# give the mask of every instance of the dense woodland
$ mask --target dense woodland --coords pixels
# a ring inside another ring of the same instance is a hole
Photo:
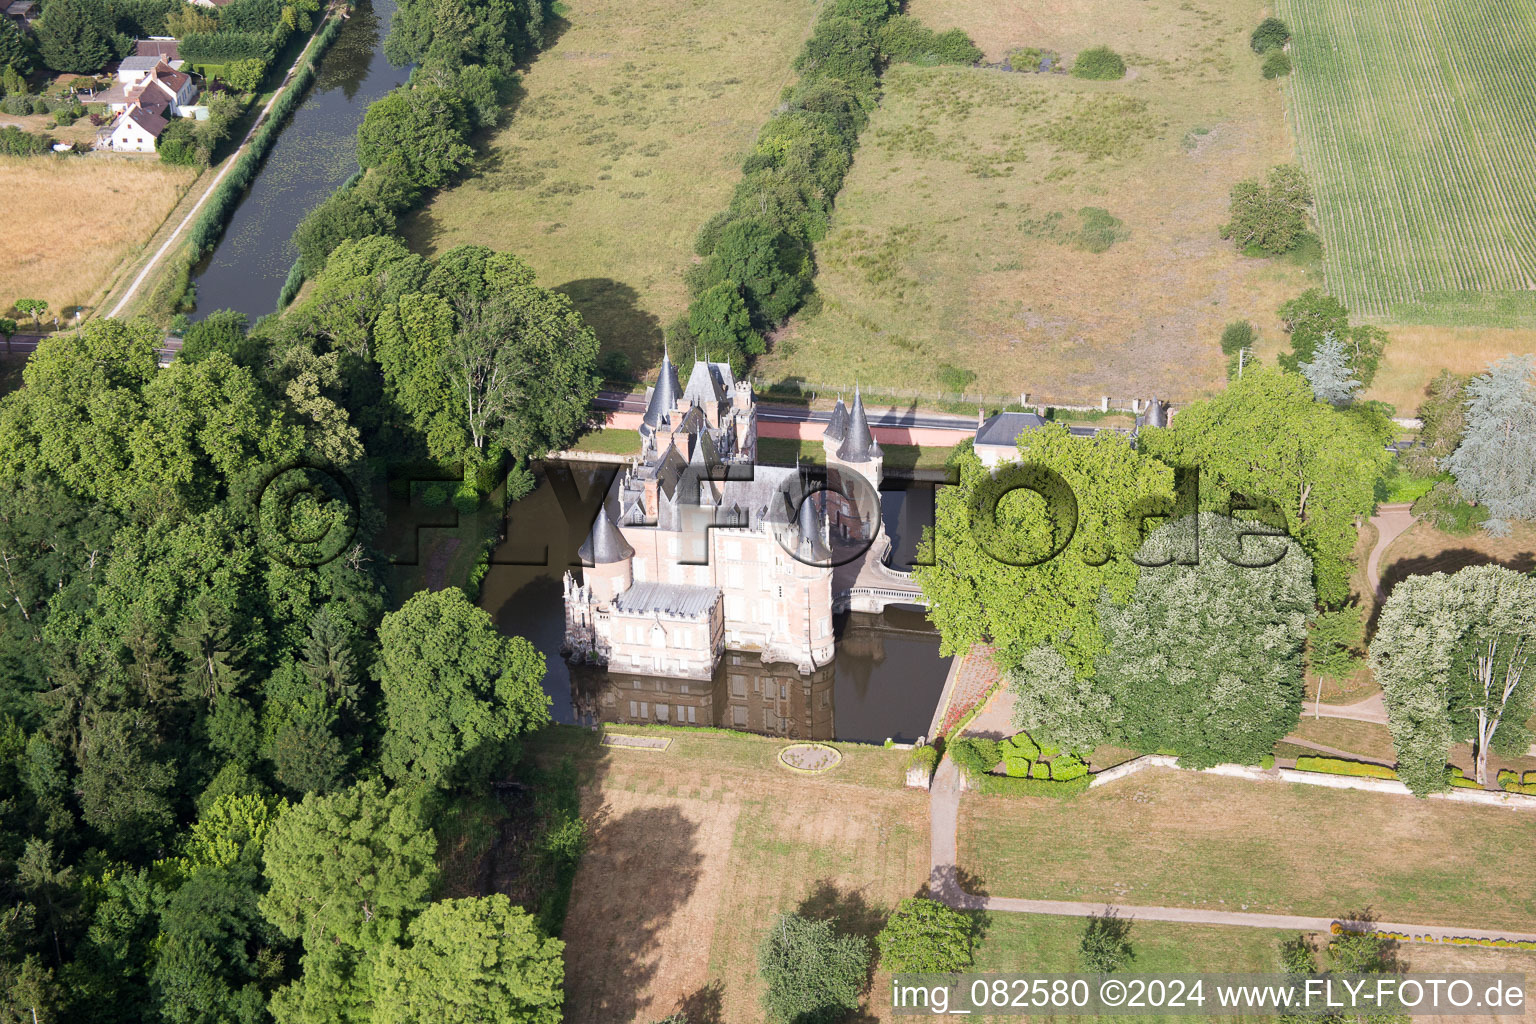
[[[471,501],[505,468],[570,439],[594,394],[596,341],[566,300],[536,287],[515,257],[467,248],[426,261],[389,239],[369,239],[338,251],[304,306],[248,331],[240,314],[216,313],[188,329],[181,357],[157,369],[160,330],[146,322],[95,321],[44,342],[26,366],[24,387],[1,401],[0,565],[4,565],[5,609],[0,620],[0,814],[4,814],[4,1019],[130,1021],[415,1020],[432,970],[415,964],[436,943],[484,942],[497,977],[484,980],[485,1005],[496,1019],[559,1020],[560,949],[542,922],[500,899],[437,902],[434,820],[518,765],[518,737],[548,720],[542,656],[524,640],[502,636],[461,591],[388,594],[373,543],[381,518],[373,497],[393,464],[432,464],[464,470]],[[559,842],[579,850],[579,824]]]

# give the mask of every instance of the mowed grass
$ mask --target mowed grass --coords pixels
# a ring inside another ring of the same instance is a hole
[[[1281,0],[1277,10],[1293,30],[1291,109],[1306,169],[1314,185],[1325,247],[1326,276],[1331,290],[1357,312],[1411,323],[1529,325],[1536,312],[1536,177],[1530,155],[1536,137],[1536,89],[1528,73],[1529,57],[1536,49],[1536,0]]]
[[[0,217],[0,310],[21,298],[41,298],[51,305],[50,317],[67,307],[86,306],[88,313],[122,260],[153,235],[197,175],[195,169],[166,165],[151,157],[93,155],[89,157],[0,157],[0,178],[5,184],[5,205]]]
[[[1321,276],[1282,261],[1248,259],[1219,237],[1232,184],[1293,159],[1278,84],[1263,81],[1246,39],[1264,12],[1259,2],[1204,0],[1095,0],[1002,6],[981,0],[914,0],[911,13],[935,28],[962,27],[995,61],[1016,45],[1053,48],[1069,56],[1089,44],[1106,43],[1126,55],[1131,73],[1121,82],[1088,82],[1062,75],[1011,73],[980,68],[893,66],[836,208],[829,237],[816,247],[823,311],[797,317],[757,369],[768,380],[796,378],[827,389],[861,383],[940,392],[940,367],[948,363],[977,374],[969,392],[1077,404],[1150,395],[1185,401],[1219,388],[1225,372],[1217,341],[1225,322],[1246,317],[1278,337],[1277,307]],[[1122,222],[1118,239],[1102,253],[1084,248],[1082,209],[1097,207]]]
[[[1142,773],[1071,800],[967,796],[961,806],[960,867],[979,878],[979,887],[991,895],[1190,907],[1332,917],[1369,904],[1387,921],[1528,929],[1536,918],[1536,899],[1525,866],[1536,821],[1529,814],[1412,798],[1158,770]]]
[[[556,38],[524,75],[520,97],[485,143],[487,152],[471,177],[438,195],[402,226],[414,250],[433,253],[468,242],[514,252],[528,260],[542,284],[566,292],[596,330],[606,350],[622,351],[643,371],[660,356],[662,327],[687,308],[688,296],[683,281],[697,228],[725,204],[740,175],[740,162],[791,76],[790,64],[808,32],[814,6],[806,0],[637,0],[571,0]]]
[[[906,752],[836,743],[845,761],[824,775],[799,775],[775,762],[784,741],[727,732],[649,727],[613,728],[614,733],[670,736],[674,743],[665,751],[602,748],[595,733],[557,726],[532,740],[532,755],[546,759],[572,755],[586,778],[582,808],[592,826],[562,937],[566,942],[566,1021],[576,1024],[656,1020],[685,1007],[693,1020],[763,1023],[755,949],[780,912],[795,911],[836,918],[839,928],[872,937],[899,899],[916,893],[928,877],[927,794],[900,785]],[[887,991],[889,979],[877,974],[872,993]],[[875,1019],[890,1019],[888,1010],[872,1004]]]

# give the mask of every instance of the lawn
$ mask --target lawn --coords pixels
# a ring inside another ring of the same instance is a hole
[[[66,307],[85,306],[90,312],[101,291],[127,255],[151,237],[197,175],[196,169],[166,165],[151,157],[94,155],[89,157],[0,157],[0,179],[6,183],[6,209],[0,220],[0,247],[7,255],[0,267],[0,307],[23,297],[48,301],[53,315]],[[32,325],[23,319],[23,331]]]
[[[1425,521],[1418,521],[1383,551],[1380,568],[1383,590],[1390,594],[1392,587],[1407,576],[1443,572],[1452,573],[1471,565],[1497,563],[1522,572],[1536,570],[1536,526],[1516,523],[1507,537],[1494,537],[1477,528],[1464,537],[1437,530]]]
[[[1529,930],[1536,917],[1536,896],[1519,864],[1531,841],[1533,818],[1504,809],[1159,770],[1146,772],[1068,800],[967,796],[961,807],[960,863],[990,895],[1209,908],[1329,917],[1369,904],[1386,920]]]
[[[798,462],[819,466],[826,464],[825,444],[820,440],[799,440],[783,438],[759,438],[758,445],[759,461],[769,465],[793,465]],[[944,447],[891,444],[881,444],[884,455],[884,466],[887,471],[902,471],[943,469],[953,449]]]
[[[514,252],[529,260],[542,284],[566,292],[595,328],[606,349],[624,352],[641,371],[660,359],[661,327],[686,309],[688,298],[683,281],[697,228],[727,203],[743,157],[772,111],[811,23],[813,5],[805,0],[772,0],[766,4],[741,0],[571,0],[557,29],[558,36],[522,79],[523,91],[497,131],[484,141],[487,151],[473,174],[404,222],[403,229],[414,250],[432,252],[471,242]]]
[[[845,761],[823,776],[800,776],[774,763],[781,741],[744,735],[693,730],[626,727],[613,732],[670,735],[675,741],[665,752],[600,748],[593,733],[574,729],[547,730],[531,743],[535,757],[572,753],[588,779],[582,807],[594,828],[579,870],[563,936],[567,944],[566,1020],[573,1024],[658,1019],[686,1006],[692,1020],[752,1024],[763,1020],[754,951],[778,913],[793,910],[836,917],[842,928],[871,936],[897,901],[916,892],[928,876],[927,795],[899,785],[905,752],[838,744]],[[884,992],[889,982],[877,975],[872,993]]]
[[[1278,84],[1263,81],[1246,39],[1265,11],[1258,1],[1146,0],[1131,5],[1113,0],[1000,4],[979,0],[914,0],[910,12],[934,28],[962,27],[996,61],[1015,46],[1051,47],[1067,55],[1101,42],[1127,55],[1128,78],[1110,83],[982,68],[893,66],[817,257],[822,308],[798,315],[756,371],[770,382],[796,378],[824,391],[852,384],[942,391],[945,365],[977,375],[966,391],[1075,405],[1150,396],[1186,401],[1219,387],[1225,372],[1217,341],[1224,323],[1244,317],[1278,337],[1277,307],[1321,276],[1288,262],[1245,258],[1219,236],[1231,185],[1293,159]],[[1095,207],[1121,222],[1107,251],[1089,251],[1083,211]]]
[[[1530,156],[1536,96],[1523,60],[1510,57],[1536,50],[1536,0],[1281,0],[1277,11],[1293,29],[1290,109],[1305,167],[1313,183],[1325,248],[1325,274],[1331,290],[1358,312],[1403,322],[1449,325],[1529,326],[1536,313],[1536,183]]]

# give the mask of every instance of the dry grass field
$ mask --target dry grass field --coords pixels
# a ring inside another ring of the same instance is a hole
[[[1536,526],[1516,523],[1507,537],[1494,537],[1478,529],[1465,536],[1457,536],[1437,529],[1420,520],[1387,547],[1381,558],[1380,571],[1383,587],[1388,593],[1395,584],[1407,576],[1443,572],[1451,573],[1471,565],[1497,563],[1525,573],[1536,569]]]
[[[194,169],[166,165],[151,157],[95,155],[68,159],[0,157],[0,180],[6,184],[6,204],[0,218],[0,250],[6,254],[0,265],[0,307],[22,298],[39,298],[48,301],[54,313],[68,306],[90,307],[124,258],[151,237],[197,175]]]
[[[656,1020],[684,1006],[693,1020],[752,1024],[763,1020],[755,948],[778,914],[793,910],[836,918],[840,927],[872,937],[899,899],[916,893],[928,877],[927,795],[899,786],[905,752],[844,745],[845,762],[822,776],[800,776],[774,762],[782,742],[741,734],[649,730],[675,739],[666,752],[598,748],[589,736],[567,742],[590,779],[582,803],[593,829],[578,873],[564,932],[567,969],[566,1021],[577,1024]],[[874,993],[889,985],[877,976]]]
[[[1044,399],[1096,401],[1098,396],[1192,398],[1221,386],[1224,365],[1217,343],[1223,324],[1244,317],[1278,337],[1277,306],[1321,277],[1287,262],[1246,259],[1218,237],[1231,185],[1293,158],[1278,84],[1263,81],[1246,39],[1265,11],[1257,0],[1225,3],[1214,0],[1088,0],[994,3],[989,0],[914,0],[910,12],[934,28],[965,28],[994,62],[1018,45],[1051,48],[1068,57],[1090,44],[1104,43],[1125,54],[1131,72],[1117,83],[977,68],[895,66],[886,73],[883,102],[866,131],[827,239],[816,248],[823,311],[797,318],[758,369],[769,380],[796,377],[819,384],[871,383],[939,391],[938,367],[947,362],[978,375],[972,390],[992,395],[1026,392]],[[1122,222],[1121,237],[1105,252],[1082,247],[1082,209],[1098,207]]]
[[[570,294],[608,348],[625,352],[641,370],[659,360],[662,326],[686,309],[688,298],[682,278],[698,227],[726,203],[739,175],[740,160],[772,110],[809,27],[814,6],[807,0],[771,0],[767,5],[736,0],[572,0],[565,15],[569,24],[523,78],[524,92],[487,145],[489,151],[471,178],[439,195],[402,227],[413,248],[427,253],[470,242],[516,252],[530,262],[543,284]]]
[[[1370,904],[1385,920],[1529,929],[1536,916],[1536,896],[1518,865],[1533,836],[1532,816],[1494,807],[1477,807],[1308,786],[1267,783],[1154,770],[1068,800],[968,796],[961,806],[960,863],[990,895],[1196,907],[1329,917]]]

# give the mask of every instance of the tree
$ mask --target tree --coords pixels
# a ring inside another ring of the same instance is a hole
[[[24,298],[16,301],[14,307],[18,313],[32,318],[35,326],[40,325],[40,318],[49,310],[49,304],[46,300]]]
[[[837,935],[829,921],[808,919],[796,914],[783,914],[769,929],[758,949],[759,972],[766,985],[764,1002],[769,1017],[784,1024],[830,1024],[858,1007],[861,994],[868,982],[870,955],[866,940],[854,935]]]
[[[1353,377],[1348,355],[1343,345],[1334,334],[1328,333],[1317,346],[1312,362],[1299,362],[1299,370],[1311,386],[1316,399],[1338,408],[1343,408],[1351,404],[1357,391],[1362,387],[1361,382]]]
[[[990,473],[971,451],[956,457],[960,486],[945,488],[939,495],[932,538],[935,563],[915,569],[946,653],[962,653],[979,641],[995,644],[1000,666],[1017,667],[1036,646],[1053,645],[1077,675],[1088,676],[1103,645],[1098,615],[1098,595],[1106,590],[1114,602],[1125,602],[1135,586],[1139,567],[1128,557],[1140,543],[1141,515],[1166,514],[1172,507],[1173,471],[1137,448],[1125,436],[1104,431],[1089,439],[1075,438],[1062,426],[1054,424],[1022,434],[1018,441],[1021,464]]]
[[[1466,401],[1465,388],[1472,378],[1443,370],[1426,386],[1424,400],[1417,410],[1422,425],[1413,447],[1399,455],[1399,459],[1413,472],[1429,476],[1439,472],[1441,462],[1459,447],[1466,424]]]
[[[542,936],[531,916],[499,893],[487,897],[445,900],[431,904],[408,926],[409,946],[386,946],[381,954],[374,982],[375,1023],[380,1024],[471,1024],[485,1020],[510,1024],[560,1024],[564,972],[561,940]]]
[[[371,1018],[368,1006],[373,958],[387,946],[401,941],[407,921],[428,903],[436,880],[436,839],[423,820],[418,798],[403,790],[386,791],[381,782],[371,779],[329,796],[310,795],[279,817],[267,835],[263,850],[268,890],[260,899],[261,913],[287,937],[304,940],[304,977],[275,994],[272,1013],[282,1022],[324,1018],[365,1022]]]
[[[1322,678],[1339,679],[1355,670],[1363,653],[1365,622],[1364,610],[1358,605],[1347,604],[1336,610],[1320,612],[1314,619],[1308,641],[1308,661],[1311,671],[1319,677],[1319,695]]]
[[[1317,346],[1330,334],[1343,343],[1349,355],[1349,362],[1363,387],[1369,387],[1373,381],[1388,340],[1384,331],[1372,325],[1350,326],[1347,309],[1336,299],[1318,289],[1309,289],[1301,295],[1283,304],[1279,310],[1281,320],[1290,337],[1291,352],[1280,355],[1280,365],[1287,370],[1298,370],[1300,362],[1313,359]]]
[[[1137,556],[1144,566],[1129,604],[1117,609],[1106,597],[1102,616],[1108,648],[1097,674],[1112,697],[1120,735],[1138,749],[1172,749],[1197,766],[1229,761],[1253,765],[1296,726],[1304,692],[1303,655],[1307,620],[1315,604],[1310,561],[1295,542],[1285,537],[1243,538],[1241,531],[1252,526],[1208,512],[1189,517],[1162,526],[1150,536]],[[1181,554],[1196,552],[1193,562],[1181,561]]]
[[[195,166],[204,160],[207,155],[199,151],[196,123],[191,118],[173,118],[157,140],[156,147],[161,162],[179,166]]]
[[[0,67],[9,70],[19,78],[30,73],[32,69],[34,51],[31,40],[12,18],[0,19]],[[11,83],[9,76],[6,83]]]
[[[111,10],[99,0],[49,0],[42,16],[33,27],[43,64],[55,71],[80,74],[96,74],[117,54],[116,24]]]
[[[1293,69],[1290,57],[1282,50],[1276,49],[1267,53],[1262,61],[1261,70],[1262,77],[1267,80],[1271,80],[1288,76]]]
[[[1502,534],[1508,531],[1507,519],[1536,519],[1536,382],[1531,378],[1536,371],[1536,356],[1507,356],[1466,386],[1466,426],[1461,442],[1443,465],[1455,477],[1459,488],[1473,500],[1485,506],[1491,518],[1485,528]]]
[[[1222,395],[1185,407],[1166,429],[1142,430],[1140,444],[1142,451],[1180,467],[1200,467],[1202,508],[1220,511],[1234,507],[1268,508],[1313,559],[1319,601],[1327,606],[1339,605],[1348,597],[1350,558],[1357,539],[1356,520],[1370,515],[1375,508],[1375,483],[1391,459],[1384,446],[1393,436],[1390,422],[1366,409],[1337,410],[1316,402],[1306,381],[1297,375],[1262,369],[1231,383]]]
[[[1252,349],[1257,336],[1252,324],[1245,319],[1227,324],[1223,331],[1220,342],[1221,350],[1228,360],[1227,378],[1231,379],[1236,377],[1241,369],[1246,369],[1246,364],[1253,361]]]
[[[1119,917],[1112,906],[1103,915],[1090,915],[1079,948],[1083,968],[1087,973],[1106,974],[1122,969],[1134,960],[1134,952],[1129,939],[1131,923]]]
[[[317,275],[326,264],[327,258],[338,246],[349,240],[389,234],[394,231],[396,221],[392,212],[366,199],[357,188],[336,191],[307,213],[295,230],[293,240],[299,252],[301,266],[307,275]]]
[[[0,318],[0,336],[4,337],[7,355],[11,353],[11,339],[17,333],[18,325],[14,319],[6,318]]]
[[[221,77],[225,83],[238,92],[254,92],[259,88],[266,71],[266,62],[258,58],[249,58],[230,62],[224,65]]]
[[[1272,256],[1286,254],[1296,247],[1306,229],[1306,212],[1313,200],[1311,191],[1299,169],[1292,165],[1280,165],[1271,170],[1267,183],[1244,181],[1235,185],[1231,192],[1231,220],[1221,228],[1221,237],[1232,239],[1241,250]]]
[[[937,900],[920,897],[903,899],[876,938],[882,967],[890,972],[943,973],[963,972],[972,965],[974,945],[976,941],[976,923],[970,915],[950,908]]]
[[[735,281],[725,280],[707,289],[692,302],[688,316],[689,328],[709,358],[729,360],[737,373],[744,372],[748,356],[761,355],[765,350],[765,343],[761,335],[752,328],[750,313]]]
[[[1290,40],[1290,31],[1284,21],[1274,17],[1268,17],[1261,22],[1251,35],[1250,42],[1253,52],[1262,54],[1282,47]]]
[[[1031,650],[1019,665],[1005,673],[1006,684],[1014,698],[1013,727],[1073,753],[1086,753],[1111,736],[1117,719],[1110,696],[1093,676],[1077,674],[1056,648],[1045,645]]]
[[[1488,750],[1505,742],[1518,747],[1529,742],[1523,726],[1532,713],[1536,674],[1527,668],[1536,644],[1536,580],[1495,564],[1468,567],[1456,573],[1410,576],[1394,587],[1383,609],[1369,652],[1371,665],[1381,686],[1398,757],[1398,775],[1418,796],[1446,788],[1444,765],[1452,742],[1471,740],[1477,781],[1485,785]]]
[[[540,688],[546,665],[542,654],[526,639],[501,635],[488,613],[472,604],[458,588],[415,593],[398,611],[385,616],[379,628],[380,652],[377,670],[386,706],[386,730],[380,764],[392,779],[414,778],[437,786],[457,777],[478,780],[508,760],[516,737],[547,723],[550,700]]]
[[[357,155],[362,169],[385,167],[399,174],[409,188],[435,188],[444,185],[472,159],[474,150],[464,141],[467,130],[463,112],[453,95],[440,88],[427,86],[397,89],[369,106],[358,132]]]
[[[81,721],[77,786],[83,818],[106,837],[108,848],[121,857],[155,850],[175,823],[170,794],[176,775],[175,765],[158,758],[160,747],[151,717],[141,709],[118,711],[101,711]]]
[[[736,282],[756,324],[765,327],[781,323],[800,305],[811,286],[811,266],[809,253],[804,244],[785,232],[758,220],[733,220],[721,230],[713,250],[703,268],[703,279],[697,291],[702,294],[726,281]]]
[[[586,418],[600,381],[594,369],[598,348],[596,336],[565,296],[536,286],[531,268],[515,256],[467,245],[444,253],[430,274],[425,292],[404,296],[380,315],[374,339],[388,394],[407,417],[430,454],[441,461],[481,463],[500,451],[525,461],[569,442]]]

